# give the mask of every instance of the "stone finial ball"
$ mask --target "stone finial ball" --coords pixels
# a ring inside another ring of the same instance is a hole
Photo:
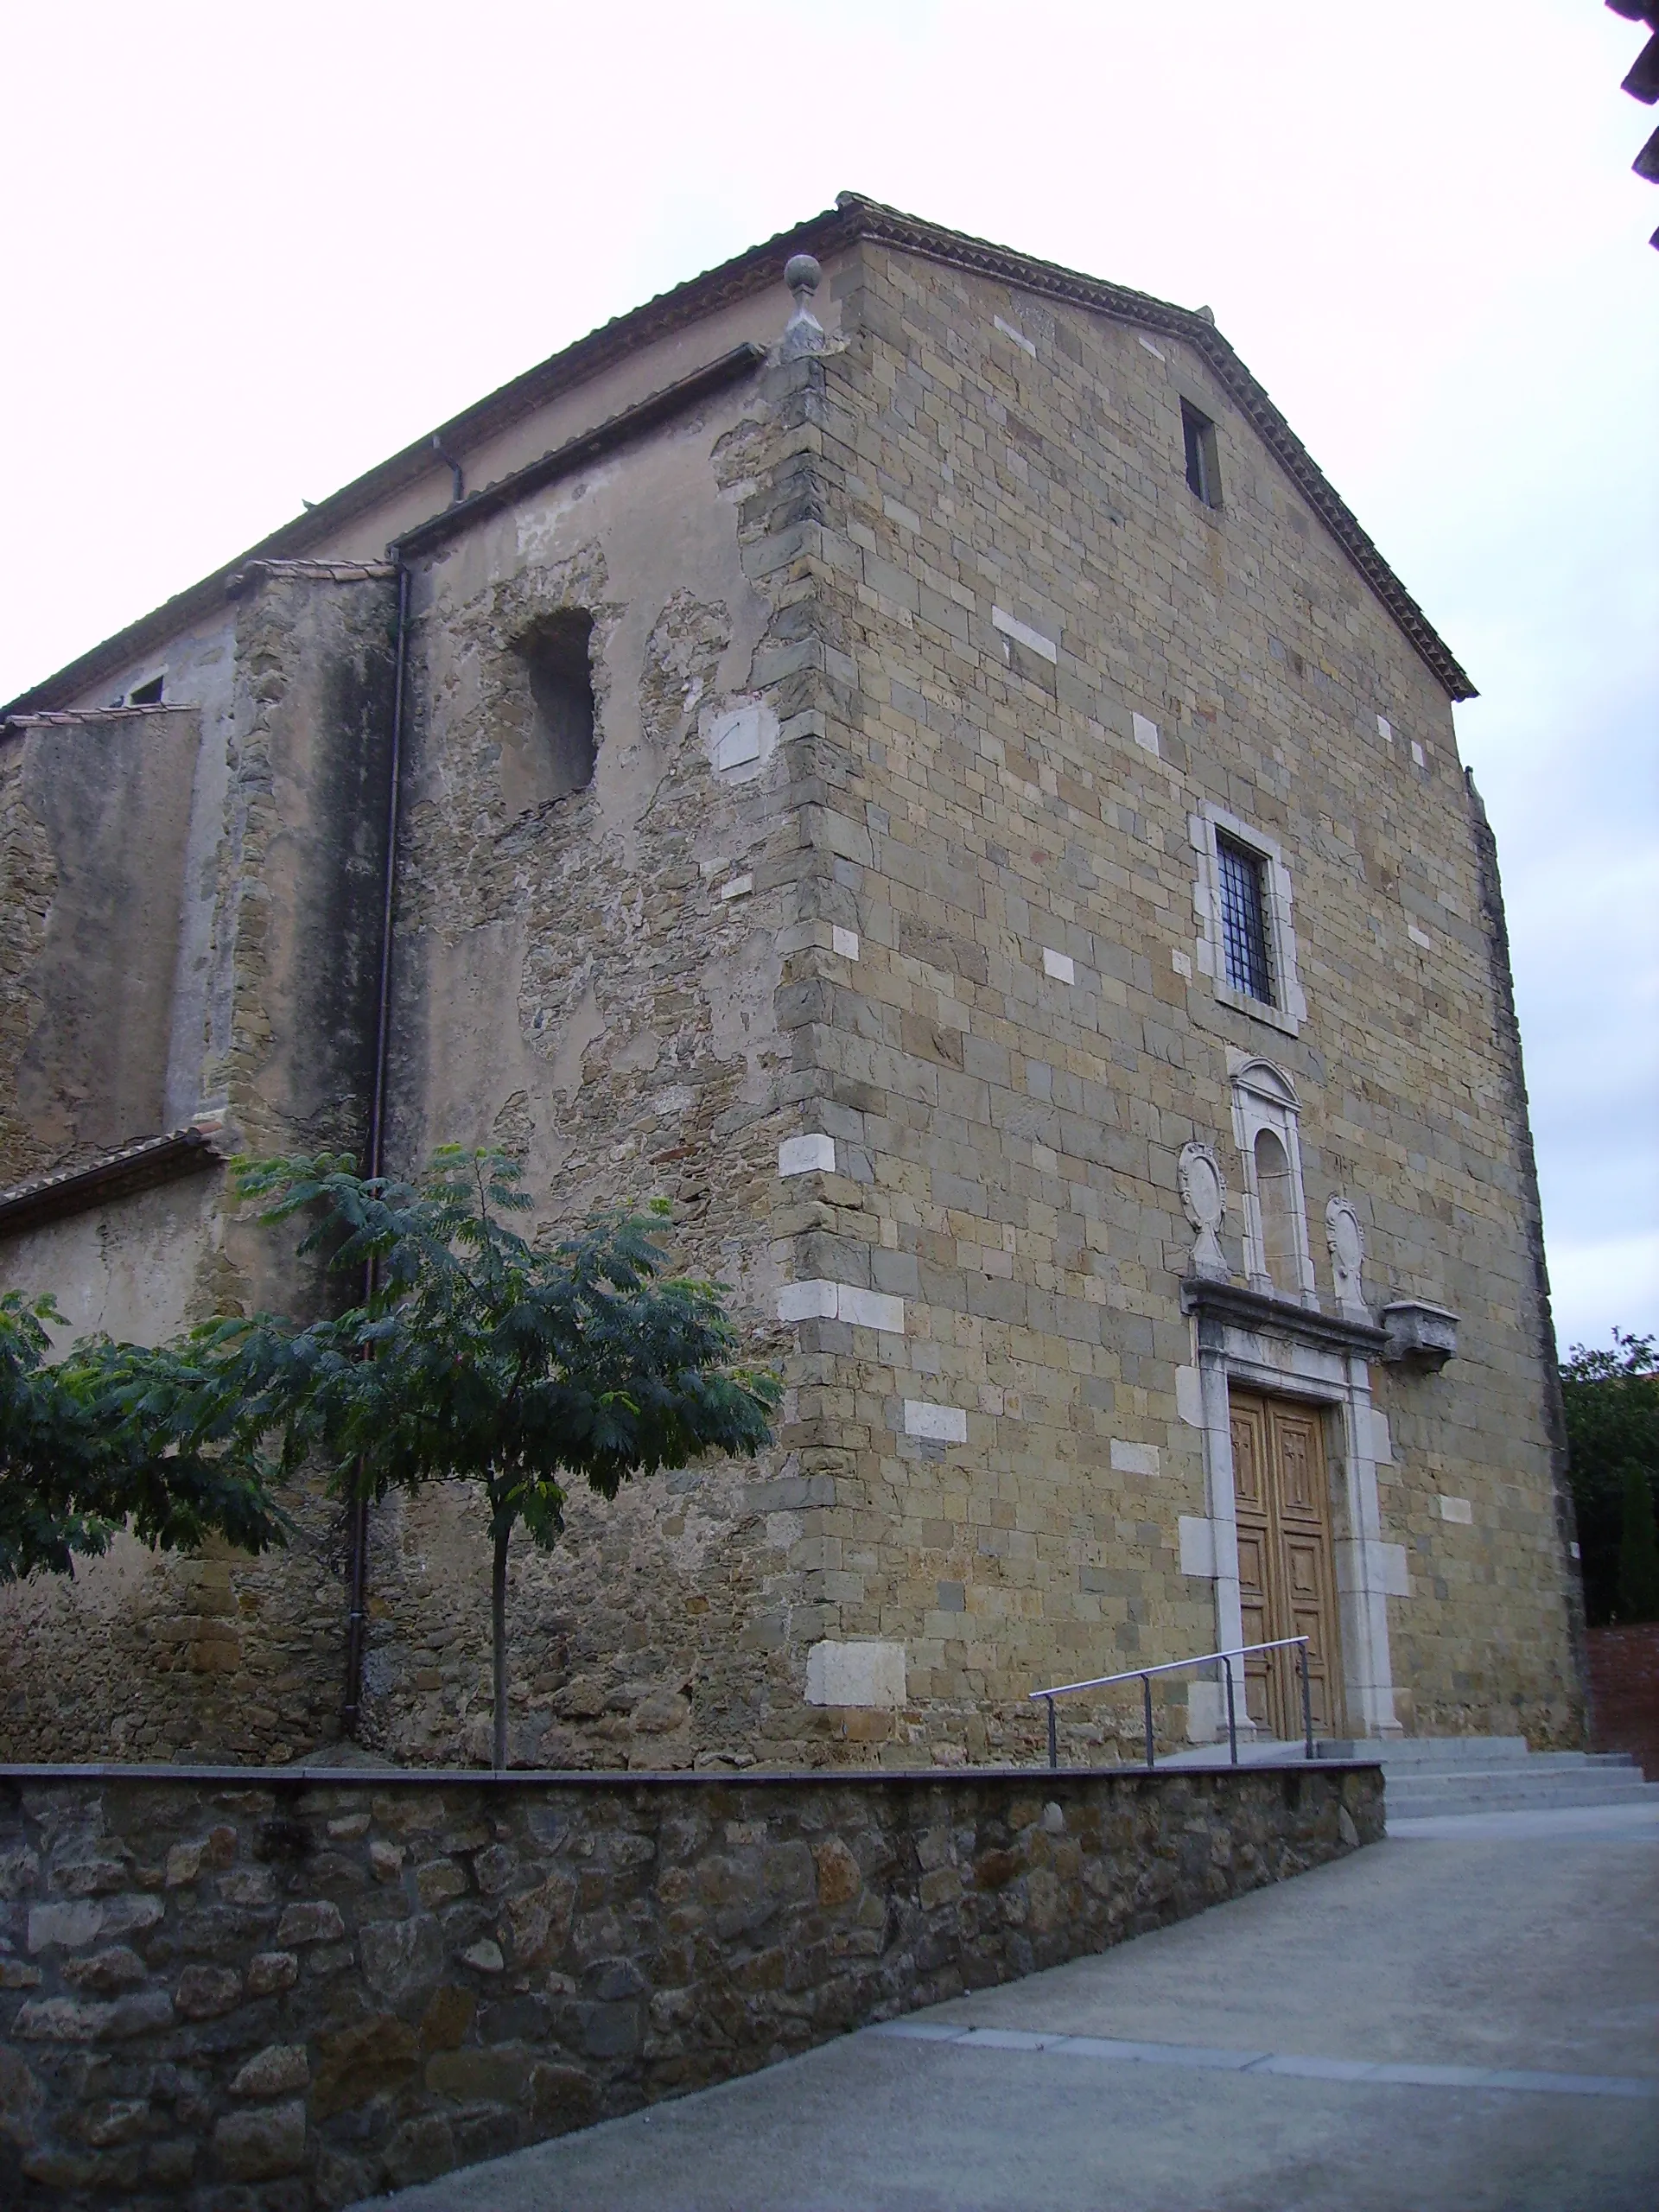
[[[798,253],[790,258],[784,271],[785,283],[792,290],[815,292],[821,281],[822,272],[818,261],[808,253]]]

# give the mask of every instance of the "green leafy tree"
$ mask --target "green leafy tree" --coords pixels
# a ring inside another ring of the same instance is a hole
[[[1622,1527],[1618,1567],[1618,1591],[1620,1618],[1637,1622],[1659,1620],[1659,1531],[1649,1478],[1641,1466],[1627,1462],[1624,1471]]]
[[[284,1540],[288,1523],[266,1491],[257,1448],[258,1409],[226,1398],[214,1379],[178,1353],[92,1338],[54,1362],[50,1327],[63,1319],[49,1296],[29,1303],[15,1290],[0,1298],[0,1581],[20,1580],[36,1571],[72,1574],[76,1557],[102,1554],[122,1527],[154,1548],[194,1550],[213,1535],[253,1554]]]
[[[1569,1448],[1569,1475],[1575,1503],[1587,1616],[1593,1624],[1634,1617],[1623,1585],[1622,1560],[1627,1530],[1641,1520],[1639,1511],[1628,1503],[1637,1486],[1646,1486],[1650,1516],[1659,1489],[1659,1361],[1652,1336],[1636,1336],[1614,1329],[1611,1350],[1573,1347],[1561,1375]]]
[[[665,1255],[654,1238],[668,1210],[594,1217],[580,1231],[543,1249],[524,1238],[503,1217],[528,1210],[517,1165],[499,1151],[467,1152],[444,1147],[418,1182],[361,1177],[347,1160],[329,1155],[239,1164],[241,1186],[274,1224],[303,1213],[315,1217],[300,1249],[372,1287],[346,1311],[302,1329],[270,1317],[224,1322],[197,1333],[189,1357],[219,1377],[220,1395],[276,1424],[274,1478],[315,1459],[343,1496],[373,1499],[439,1479],[475,1482],[486,1500],[493,1551],[493,1752],[498,1768],[506,1761],[506,1586],[510,1543],[520,1522],[537,1544],[550,1548],[563,1530],[566,1476],[610,1498],[624,1480],[714,1451],[751,1457],[768,1441],[779,1388],[771,1374],[743,1366],[718,1284],[664,1273]]]

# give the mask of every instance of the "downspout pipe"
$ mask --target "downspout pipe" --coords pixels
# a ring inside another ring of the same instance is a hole
[[[451,505],[459,505],[466,497],[464,472],[461,463],[446,448],[442,432],[435,432],[430,442],[435,455],[451,470],[453,483]]]
[[[399,822],[410,627],[410,573],[396,547],[397,597],[379,963],[378,975],[372,1078],[365,1163],[366,1175],[375,1179],[384,1173],[397,855]],[[345,1688],[340,1717],[341,1736],[353,1740],[359,1726],[366,1623],[368,1499],[359,1491],[352,1497],[348,1520],[348,1609]],[[373,1297],[377,1269],[372,1258],[366,1264],[362,1294],[365,1301]]]

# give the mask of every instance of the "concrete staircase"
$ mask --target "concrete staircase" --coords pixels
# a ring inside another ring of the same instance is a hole
[[[1387,1815],[1391,1824],[1396,1821],[1495,1812],[1630,1805],[1659,1805],[1659,1785],[1645,1783],[1640,1769],[1626,1753],[1530,1752],[1523,1737],[1408,1738],[1385,1743],[1321,1741],[1318,1748],[1325,1757],[1379,1757],[1384,1769]]]
[[[1532,1753],[1522,1737],[1406,1738],[1389,1741],[1318,1739],[1315,1748],[1319,1758],[1376,1758],[1383,1767],[1389,1821],[1495,1812],[1620,1806],[1659,1806],[1659,1785],[1645,1783],[1640,1768],[1627,1753]],[[1239,1741],[1240,1764],[1294,1764],[1302,1761],[1303,1745],[1258,1736]],[[1191,1748],[1160,1759],[1163,1766],[1209,1767],[1229,1763],[1225,1742]]]

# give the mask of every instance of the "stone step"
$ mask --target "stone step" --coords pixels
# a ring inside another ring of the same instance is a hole
[[[1659,1785],[1647,1784],[1637,1771],[1625,1774],[1585,1772],[1577,1776],[1493,1773],[1437,1777],[1431,1781],[1387,1778],[1385,1804],[1389,1819],[1406,1819],[1494,1811],[1659,1803]]]
[[[1523,1736],[1469,1736],[1465,1737],[1328,1740],[1322,1747],[1328,1757],[1380,1758],[1390,1770],[1446,1766],[1463,1770],[1473,1766],[1518,1764],[1531,1757]]]
[[[1566,1752],[1533,1755],[1522,1762],[1398,1763],[1385,1755],[1382,1763],[1391,1783],[1429,1783],[1449,1778],[1480,1776],[1497,1777],[1593,1775],[1634,1768],[1627,1756]]]
[[[1322,1758],[1378,1758],[1384,1770],[1387,1816],[1393,1821],[1501,1812],[1659,1804],[1659,1786],[1645,1783],[1639,1766],[1625,1753],[1530,1752],[1522,1737],[1469,1737],[1317,1741],[1316,1752]],[[1301,1758],[1301,1745],[1259,1738],[1240,1742],[1240,1764],[1294,1764]],[[1176,1755],[1176,1764],[1216,1764],[1228,1760],[1225,1743]]]

